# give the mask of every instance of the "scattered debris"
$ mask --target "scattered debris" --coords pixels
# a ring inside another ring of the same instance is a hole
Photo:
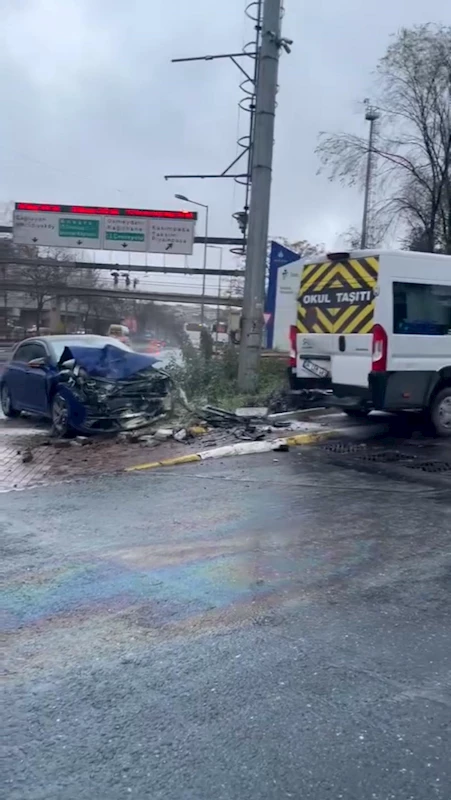
[[[187,431],[188,435],[192,437],[201,436],[207,433],[208,432],[208,428],[206,426],[194,425],[188,428],[187,427]]]
[[[67,439],[55,439],[52,443],[54,447],[60,449],[67,448],[71,446],[71,440]]]
[[[239,409],[241,414],[212,406],[208,405],[200,409],[200,414],[207,422],[214,427],[223,427],[227,428],[234,427],[238,425],[242,425],[246,426],[254,424],[261,424],[263,415],[255,412],[266,412],[265,417],[267,414],[267,409],[255,408],[250,408],[248,414],[245,414],[245,409]]]
[[[186,440],[187,436],[187,432],[185,428],[183,428],[173,434],[173,437],[175,441],[182,442]]]
[[[29,463],[34,460],[33,459],[33,454],[31,450],[27,449],[23,452],[22,457],[22,462],[25,463]]]
[[[156,430],[154,434],[155,438],[159,441],[165,441],[172,438],[175,431],[171,428],[160,428]]]
[[[144,447],[155,447],[159,445],[161,443],[152,435],[144,435],[139,438],[139,444]]]
[[[275,448],[275,452],[289,452],[290,448],[288,444],[286,443],[281,443]]]
[[[201,416],[206,422],[214,427],[224,427],[228,428],[236,425],[241,422],[242,423],[246,421],[240,419],[232,412],[226,411],[226,410],[207,405],[203,407],[200,411]]]
[[[251,418],[254,419],[265,419],[268,415],[269,409],[265,407],[243,407],[235,410],[236,417],[247,419]]]
[[[242,428],[234,429],[232,432],[235,438],[248,441],[259,441],[265,438],[267,432],[254,426],[250,426],[246,428]]]
[[[134,443],[138,442],[140,438],[140,434],[135,431],[121,431],[117,436],[117,440],[122,442],[129,443]]]

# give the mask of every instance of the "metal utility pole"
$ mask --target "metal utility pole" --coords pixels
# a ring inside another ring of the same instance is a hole
[[[281,47],[289,54],[292,41],[280,35],[283,5],[282,0],[250,0],[244,13],[255,22],[255,36],[253,42],[246,44],[241,52],[176,59],[172,62],[213,61],[226,58],[232,61],[245,78],[239,85],[245,96],[239,103],[241,110],[249,112],[249,133],[238,140],[241,151],[222,173],[186,175],[176,174],[165,175],[165,179],[186,179],[231,178],[245,187],[245,202],[243,211],[233,214],[243,235],[242,246],[231,250],[234,254],[242,256],[246,253],[246,271],[240,352],[239,375],[240,389],[251,392],[257,384],[263,324],[263,313],[273,145],[279,56]],[[231,170],[242,160],[247,155],[246,172],[232,174]],[[244,58],[253,60],[253,69],[249,73],[238,61]]]
[[[368,105],[365,118],[370,124],[368,146],[367,164],[365,185],[363,217],[362,222],[361,241],[360,246],[362,250],[368,248],[368,221],[371,193],[374,156],[374,146],[375,124],[380,114],[372,107]]]
[[[282,45],[289,53],[291,41],[280,39],[282,5],[281,0],[264,0],[260,50],[258,56],[258,66],[251,175],[251,193],[247,241],[246,264],[238,378],[240,391],[254,391],[257,384],[262,340],[264,299],[271,184],[278,69],[280,49]]]

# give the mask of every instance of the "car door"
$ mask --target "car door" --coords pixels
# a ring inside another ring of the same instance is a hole
[[[42,342],[33,342],[28,344],[27,356],[28,360],[25,367],[25,374],[24,379],[21,385],[21,407],[38,414],[46,415],[48,412],[48,388],[50,365],[49,354],[45,346]],[[43,364],[32,366],[31,364],[37,360],[42,360]]]
[[[15,351],[7,370],[7,374],[5,380],[10,393],[13,407],[18,410],[24,409],[23,403],[26,393],[25,388],[27,373],[27,367],[30,357],[31,351],[29,343],[25,343],[18,346]]]

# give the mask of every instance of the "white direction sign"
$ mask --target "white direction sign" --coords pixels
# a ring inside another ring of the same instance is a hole
[[[187,254],[192,253],[194,241],[194,226],[190,220],[159,219],[149,220],[149,252],[171,254]]]
[[[148,247],[148,238],[147,234],[148,222],[146,219],[122,217],[106,217],[104,223],[104,249],[109,250],[118,250],[144,252],[149,252]]]
[[[13,220],[13,238],[16,243],[26,245],[61,248],[81,248],[115,250],[190,255],[193,250],[196,218],[196,212],[180,211],[162,211],[135,209],[20,203],[16,203]]]

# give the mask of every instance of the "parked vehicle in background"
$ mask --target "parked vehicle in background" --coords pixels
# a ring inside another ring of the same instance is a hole
[[[296,323],[291,329],[290,380],[294,391],[330,391],[329,402],[354,416],[364,416],[373,408],[391,411],[411,409],[428,411],[438,433],[451,436],[451,257],[436,254],[405,252],[356,251],[351,253],[334,253],[304,265],[299,292]]]
[[[6,417],[17,417],[22,411],[50,419],[57,434],[62,437],[73,430],[88,433],[137,428],[163,416],[172,406],[169,375],[154,366],[157,360],[148,355],[136,353],[116,338],[88,335],[62,335],[26,339],[16,347],[0,378],[0,394],[2,410]]]
[[[201,332],[204,326],[200,323],[194,322],[189,322],[184,324],[184,330],[191,343],[196,349],[200,349],[201,337]]]
[[[108,336],[118,339],[121,342],[128,345],[130,344],[130,332],[128,327],[122,324],[111,324],[108,330]]]
[[[227,346],[229,342],[228,327],[226,322],[218,322],[213,324],[212,329],[212,336],[215,347],[221,349]]]
[[[241,310],[233,309],[228,310],[228,321],[227,325],[228,335],[229,342],[236,345],[239,344],[241,336]]]

